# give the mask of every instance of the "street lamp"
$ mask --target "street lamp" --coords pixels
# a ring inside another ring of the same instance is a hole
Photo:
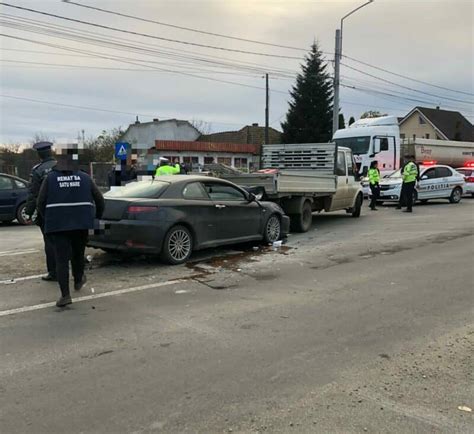
[[[341,18],[340,23],[340,29],[336,29],[335,42],[335,60],[334,83],[333,108],[333,126],[332,130],[333,136],[338,128],[339,106],[339,96],[340,74],[340,63],[342,56],[342,41],[343,21],[351,15],[362,8],[372,3],[375,0],[370,0],[356,8]]]

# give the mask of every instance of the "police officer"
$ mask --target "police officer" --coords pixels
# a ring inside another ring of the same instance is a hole
[[[51,148],[53,143],[49,142],[38,142],[33,145],[33,149],[37,151],[39,158],[41,162],[33,167],[30,176],[29,194],[27,198],[25,211],[31,221],[36,211],[38,194],[43,180],[57,163],[57,161],[53,158]],[[44,222],[41,216],[36,213],[35,224],[38,225],[43,235],[47,269],[47,274],[41,278],[46,281],[56,281],[56,269],[54,255],[54,250],[49,239],[45,236],[44,227]]]
[[[399,202],[397,209],[401,209],[402,207],[406,205],[406,209],[404,212],[412,213],[413,197],[417,181],[419,177],[419,171],[418,167],[415,162],[415,156],[411,155],[407,157],[408,162],[402,169],[402,177],[403,181],[401,191]]]
[[[378,168],[378,162],[374,160],[371,163],[370,168],[368,172],[368,177],[371,191],[371,195],[370,210],[377,211],[376,204],[380,194],[380,188],[379,184],[380,180],[380,172]]]
[[[94,227],[94,217],[100,218],[104,208],[104,199],[94,182],[87,173],[78,170],[78,155],[77,150],[73,150],[63,158],[44,180],[38,196],[38,211],[44,219],[44,231],[54,247],[56,263],[56,273],[61,292],[61,296],[56,305],[60,308],[72,303],[69,287],[69,261],[71,261],[74,280],[74,290],[80,290],[87,280],[84,271],[84,253],[88,235],[88,231]]]
[[[173,166],[171,165],[169,160],[165,158],[161,157],[160,158],[160,164],[158,168],[156,169],[155,176],[172,175],[178,174],[182,171],[181,170],[179,163],[177,163]]]

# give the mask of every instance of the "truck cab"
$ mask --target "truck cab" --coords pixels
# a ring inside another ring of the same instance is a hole
[[[361,119],[355,122],[347,128],[338,130],[335,133],[333,139],[339,147],[346,147],[351,149],[357,166],[357,170],[360,175],[365,176],[372,160],[377,160],[379,164],[379,168],[382,176],[391,173],[399,168],[400,156],[400,135],[397,117],[393,116],[382,116],[384,117]]]

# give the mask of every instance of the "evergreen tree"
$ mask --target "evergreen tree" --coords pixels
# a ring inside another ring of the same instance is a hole
[[[355,119],[352,115],[349,120],[348,126],[349,124],[349,126],[352,125],[355,121]]]
[[[285,121],[281,124],[283,132],[282,137],[283,143],[298,143],[329,142],[332,136],[332,81],[327,70],[327,65],[317,44],[314,42],[302,68],[302,72],[297,76],[295,84],[290,92],[291,98]]]
[[[341,113],[340,112],[338,119],[338,129],[344,129],[345,127],[345,119],[343,114]]]

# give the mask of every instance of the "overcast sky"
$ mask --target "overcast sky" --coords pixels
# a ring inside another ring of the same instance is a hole
[[[7,0],[7,3],[128,31],[232,50],[248,51],[295,58],[274,57],[199,47],[95,27],[1,6],[2,34],[25,40],[0,37],[1,75],[1,128],[0,143],[27,142],[39,131],[59,141],[76,139],[79,131],[84,130],[86,137],[96,135],[102,130],[120,126],[125,127],[138,116],[141,121],[170,118],[204,121],[211,131],[233,130],[255,122],[263,125],[265,98],[263,72],[270,72],[270,120],[273,127],[279,128],[287,110],[288,92],[306,51],[269,46],[203,34],[90,10],[56,0]],[[474,66],[473,1],[391,0],[376,0],[344,21],[343,54],[385,70],[437,86],[441,88],[403,78],[344,57],[341,71],[343,84],[359,89],[341,88],[341,108],[347,120],[371,109],[401,116],[417,105],[457,110],[473,121]],[[329,62],[328,71],[333,72],[334,33],[341,17],[365,1],[341,1],[187,0],[76,0],[80,3],[179,26],[269,43],[307,49],[315,39]],[[31,30],[60,32],[55,35],[35,33]],[[59,104],[85,107],[89,109],[59,106]],[[92,108],[121,112],[93,111]],[[223,83],[215,80],[231,81],[238,84]],[[184,75],[193,74],[207,79]],[[53,105],[28,100],[49,102]],[[5,96],[30,99],[12,99]]]

